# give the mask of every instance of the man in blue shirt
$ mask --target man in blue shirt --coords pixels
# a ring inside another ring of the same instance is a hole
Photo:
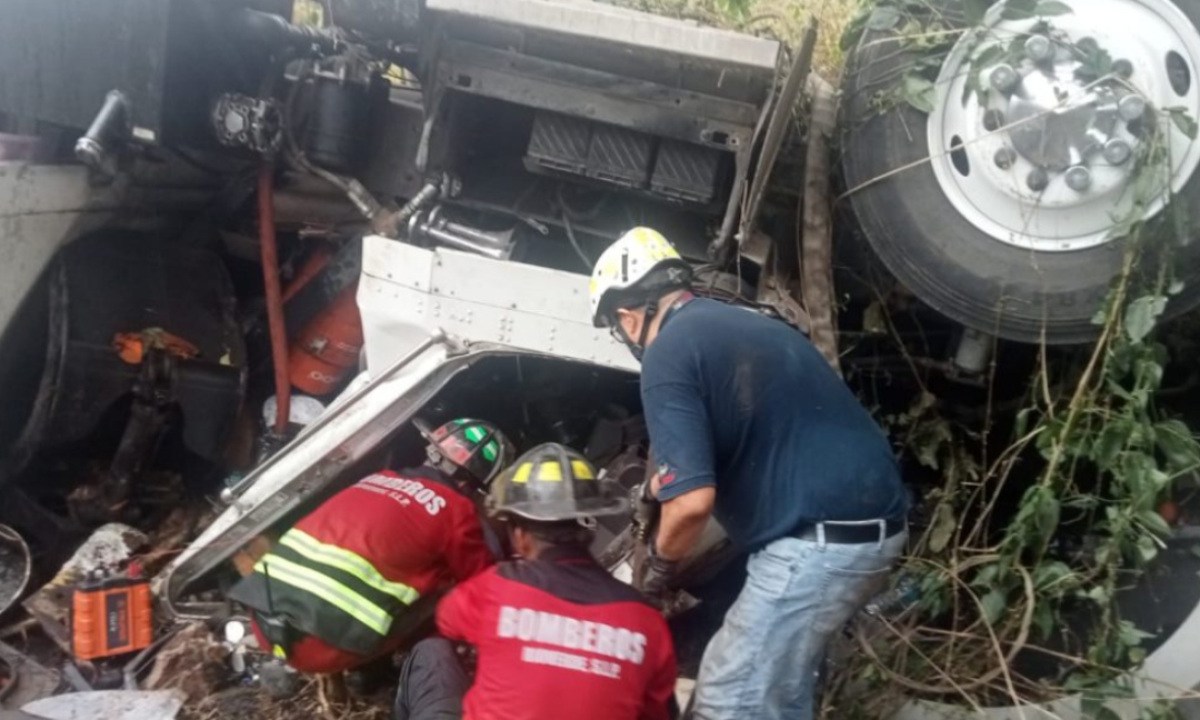
[[[806,720],[814,715],[815,676],[830,637],[880,589],[906,542],[907,497],[886,436],[807,339],[783,323],[749,310],[690,295],[690,268],[661,234],[648,228],[634,228],[603,253],[594,269],[590,289],[594,324],[608,327],[642,362],[641,392],[657,473],[650,489],[663,505],[657,537],[652,540],[644,589],[652,593],[664,589],[676,565],[691,552],[711,515],[719,521],[733,542],[751,551],[747,582],[704,654],[697,683],[694,717],[700,720],[773,719]]]

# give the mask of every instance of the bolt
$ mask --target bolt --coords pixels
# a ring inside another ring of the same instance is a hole
[[[1120,77],[1127,79],[1131,77],[1134,70],[1134,66],[1130,60],[1121,58],[1114,61],[1111,66],[1113,72]]]
[[[1091,172],[1087,167],[1080,165],[1076,165],[1067,170],[1065,176],[1066,184],[1073,190],[1077,192],[1085,192],[1091,187],[1092,179]]]
[[[1018,74],[1010,65],[1002,63],[994,67],[989,74],[989,81],[992,87],[999,92],[1006,93],[1013,89],[1019,82],[1020,78]]]
[[[1027,54],[1034,62],[1042,62],[1052,59],[1054,52],[1054,48],[1053,44],[1049,38],[1043,35],[1032,35],[1025,42],[1024,47]]]
[[[998,110],[992,109],[985,112],[982,123],[985,129],[990,132],[994,132],[1003,126],[1005,122],[1005,118],[1004,113]]]
[[[1147,106],[1144,98],[1136,94],[1130,94],[1122,98],[1118,104],[1118,112],[1121,118],[1127,121],[1132,121],[1140,118],[1144,115]]]
[[[1045,170],[1040,168],[1036,168],[1027,175],[1026,182],[1029,189],[1035,192],[1040,192],[1046,189],[1049,183],[1049,178]]]
[[[1132,154],[1132,149],[1129,143],[1120,139],[1111,139],[1103,146],[1103,155],[1106,161],[1113,165],[1121,165],[1127,162],[1130,158]]]
[[[994,159],[996,166],[1003,170],[1007,170],[1011,168],[1017,159],[1017,154],[1012,148],[1006,147],[1002,147],[995,152]]]

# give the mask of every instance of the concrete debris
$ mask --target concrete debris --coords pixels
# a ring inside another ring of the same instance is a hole
[[[48,668],[10,645],[0,642],[0,661],[7,666],[11,688],[6,686],[0,706],[6,709],[20,707],[29,702],[49,695],[57,689],[61,682],[61,674],[56,670]]]
[[[164,644],[157,656],[143,687],[152,690],[174,690],[182,694],[189,703],[196,702],[215,691],[227,677],[229,650],[216,638],[204,623],[194,623],[183,628]]]
[[[36,701],[22,707],[21,711],[50,720],[174,720],[183,706],[183,697],[175,691],[136,691],[116,690],[112,691],[98,691],[60,695]]]

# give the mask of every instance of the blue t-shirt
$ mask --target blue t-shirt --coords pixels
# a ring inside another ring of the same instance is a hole
[[[888,439],[850,390],[803,335],[782,322],[748,310],[707,299],[696,299],[670,312],[656,339],[645,352],[641,378],[641,393],[654,457],[663,483],[658,499],[665,501],[704,486],[716,486],[715,515],[735,543],[752,550],[815,521],[903,518],[907,511],[907,497]]]

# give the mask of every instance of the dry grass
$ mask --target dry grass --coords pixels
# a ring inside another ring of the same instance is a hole
[[[330,707],[322,701],[316,680],[307,681],[295,697],[285,700],[273,700],[262,689],[255,687],[238,687],[215,693],[182,710],[179,720],[292,720],[298,718],[305,718],[313,720],[387,720],[390,716],[390,697],[379,698],[377,702],[353,701],[345,705]]]
[[[811,18],[817,19],[820,28],[814,61],[814,65],[819,74],[834,82],[839,79],[844,58],[839,46],[842,32],[866,0],[748,0],[745,12],[731,12],[729,0],[609,0],[616,4],[664,15],[695,20],[704,23],[775,38],[795,46]]]

